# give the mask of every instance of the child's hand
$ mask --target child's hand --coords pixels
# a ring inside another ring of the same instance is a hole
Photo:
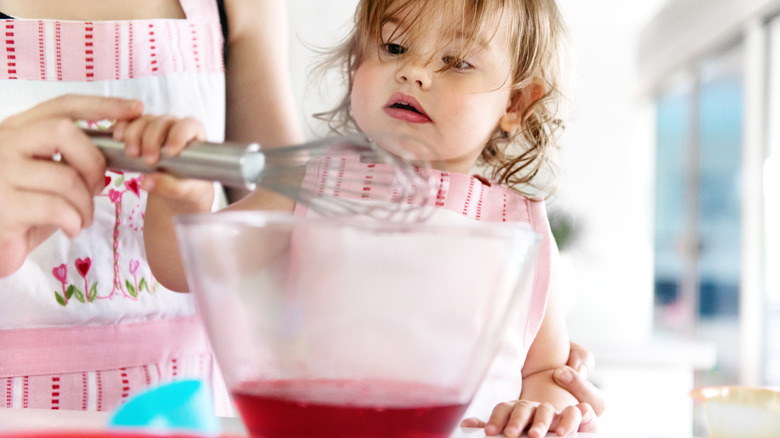
[[[198,120],[191,118],[178,119],[172,116],[161,116],[145,115],[130,122],[120,122],[115,125],[113,133],[114,139],[125,143],[125,151],[128,157],[135,158],[141,157],[146,163],[153,164],[163,156],[170,157],[178,155],[192,140],[202,140],[206,138],[205,128]],[[176,210],[182,213],[191,212],[210,212],[214,194],[212,182],[193,180],[183,180],[161,173],[145,175],[140,187],[154,197],[161,198],[177,204]]]
[[[586,348],[574,342],[570,342],[570,354],[567,362],[567,366],[561,366],[554,372],[553,377],[556,383],[570,393],[580,402],[589,404],[593,409],[596,416],[600,416],[605,412],[607,405],[606,395],[592,383],[588,379],[589,375],[593,370],[596,364],[594,355]]]
[[[552,406],[546,403],[541,403],[528,400],[516,400],[499,404],[494,408],[489,420],[486,423],[476,418],[469,418],[461,421],[461,427],[483,427],[486,436],[495,436],[503,432],[504,436],[508,438],[518,437],[522,432],[527,430],[528,438],[542,438],[549,432],[553,432],[560,436],[564,436],[577,431],[584,417],[593,416],[593,411],[588,405],[583,403],[566,407],[560,413],[556,412]]]

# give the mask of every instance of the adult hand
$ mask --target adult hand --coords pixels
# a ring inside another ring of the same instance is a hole
[[[105,160],[96,147],[76,124],[76,120],[126,120],[140,116],[144,110],[141,101],[93,96],[66,95],[42,103],[26,111],[7,118],[0,123],[0,277],[9,275],[17,270],[31,251],[58,229],[62,229],[69,237],[74,237],[92,223],[93,197],[101,192],[104,186]],[[56,161],[52,158],[56,155],[60,158]]]
[[[583,419],[579,429],[580,432],[594,432],[598,429],[597,418],[602,415],[606,409],[606,401],[604,393],[592,383],[587,380],[590,372],[595,366],[595,358],[590,351],[578,344],[571,342],[569,359],[566,366],[559,367],[553,375],[557,384],[568,391],[582,403],[588,404],[591,409],[583,410]]]

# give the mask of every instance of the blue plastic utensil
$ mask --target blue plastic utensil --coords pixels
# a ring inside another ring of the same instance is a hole
[[[108,427],[124,429],[142,429],[146,432],[158,434],[175,433],[185,433],[206,436],[217,436],[220,432],[219,422],[215,415],[210,388],[199,380],[182,380],[151,388],[131,398],[118,409],[112,417]]]

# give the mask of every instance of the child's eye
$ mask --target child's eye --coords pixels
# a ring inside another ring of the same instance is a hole
[[[393,55],[401,55],[407,52],[407,48],[395,43],[388,43],[386,44],[385,45],[385,50],[389,53]]]
[[[441,59],[448,66],[452,66],[452,68],[460,70],[464,70],[473,68],[473,65],[463,59],[459,59],[451,56],[446,56]]]

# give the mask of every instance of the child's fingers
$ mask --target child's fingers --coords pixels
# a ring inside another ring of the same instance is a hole
[[[581,416],[581,422],[578,429],[578,432],[589,433],[593,433],[598,432],[598,417],[592,406],[586,403],[581,403],[575,406],[580,410]]]
[[[493,410],[487,422],[484,427],[485,434],[488,436],[497,436],[502,431],[509,420],[510,417],[514,408],[514,402],[504,402],[498,404]]]
[[[138,157],[142,156],[142,137],[149,123],[153,120],[154,116],[150,115],[144,115],[127,124],[120,132],[115,134],[114,138],[124,142],[125,146],[126,154],[131,157]]]
[[[567,406],[556,418],[551,425],[550,430],[554,430],[558,436],[566,436],[576,431],[582,420],[582,414],[577,406]]]
[[[125,135],[129,122],[124,120],[116,122],[111,128],[112,138],[117,141],[125,143],[125,153],[127,157],[134,158],[138,158],[140,155],[140,148],[137,142],[130,144],[126,141]]]
[[[470,418],[463,419],[460,424],[460,427],[469,428],[484,428],[486,423],[478,418],[474,417],[470,417]]]
[[[529,429],[527,434],[529,438],[541,438],[545,436],[550,429],[556,413],[553,407],[547,403],[543,403],[537,406]],[[531,421],[525,418],[525,424],[527,424]]]
[[[524,400],[517,401],[501,403],[495,407],[485,427],[485,431],[486,435],[490,435],[489,431],[495,431],[496,435],[503,430],[504,437],[513,438],[519,436],[530,422],[533,416],[537,403]]]
[[[155,117],[148,122],[141,138],[141,155],[144,161],[151,164],[157,162],[161,155],[162,147],[166,144],[169,131],[177,123],[177,119],[172,116]]]
[[[214,187],[213,183],[209,181],[189,180],[184,180],[162,173],[152,173],[144,176],[140,184],[141,189],[147,191],[152,195],[169,200],[178,204],[177,209],[182,212],[206,212],[210,211],[214,197]]]
[[[178,154],[193,140],[206,140],[206,133],[204,125],[192,117],[188,117],[180,120],[172,126],[169,132],[162,152],[167,156],[173,156]]]

